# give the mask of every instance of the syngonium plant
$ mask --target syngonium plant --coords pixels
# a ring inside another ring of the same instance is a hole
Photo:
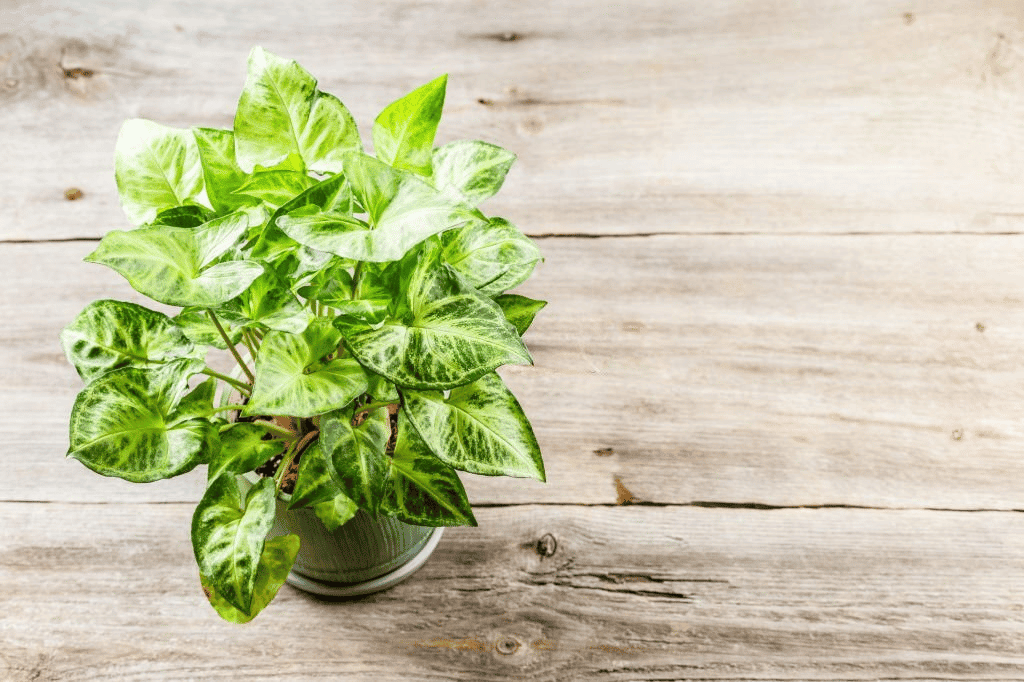
[[[300,545],[296,535],[267,538],[274,521],[276,496],[290,501],[290,508],[311,507],[328,528],[337,528],[360,509],[421,525],[476,525],[457,471],[545,479],[537,440],[518,402],[495,371],[500,365],[533,363],[521,337],[544,302],[505,292],[526,280],[541,257],[535,245],[508,220],[483,215],[477,205],[497,192],[516,157],[500,147],[469,139],[433,147],[448,78],[442,75],[389,105],[373,122],[373,156],[366,154],[350,111],[297,63],[254,48],[232,129],[174,129],[144,119],[125,122],[116,143],[115,174],[122,205],[135,230],[109,232],[85,261],[106,265],[124,276],[136,291],[172,309],[173,316],[131,302],[93,301],[61,334],[62,347],[86,384],[71,410],[69,455],[99,474],[141,483],[169,478],[207,465],[207,488],[192,518],[192,541],[204,591],[219,614],[230,621],[247,622],[269,603],[287,576]],[[263,475],[246,493],[237,477],[256,471]],[[210,349],[232,367],[207,362]]]

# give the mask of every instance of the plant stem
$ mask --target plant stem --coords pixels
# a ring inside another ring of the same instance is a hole
[[[207,311],[211,319],[228,348],[241,368],[248,377],[250,382],[254,383],[255,379],[254,375],[241,358],[234,345],[231,341],[218,319],[213,310],[208,308]]]
[[[377,401],[375,402],[371,402],[356,408],[353,418],[364,412],[372,411],[383,407],[387,407],[398,403],[391,401]]]
[[[292,446],[282,459],[277,472],[275,474],[275,484],[277,492],[281,491],[288,471],[291,467],[295,459],[318,434],[317,430],[306,433],[301,439],[294,441]]]
[[[227,375],[215,371],[209,368],[203,368],[202,373],[226,382],[247,396],[251,395],[251,387],[247,384]]]
[[[249,330],[242,330],[242,341],[246,346],[250,353],[252,358],[255,359],[257,353],[257,349],[255,344],[253,338],[249,332]]]
[[[271,432],[281,436],[291,441],[297,440],[295,432],[277,425],[272,422],[263,420],[257,420],[252,423],[260,425]]]

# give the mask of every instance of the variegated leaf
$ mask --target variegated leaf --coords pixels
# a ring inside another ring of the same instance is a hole
[[[394,515],[402,521],[416,525],[439,526],[477,525],[463,486],[455,470],[439,460],[419,437],[414,428],[408,425],[406,419],[400,419],[397,443],[394,455],[390,460],[386,491],[382,509]]]
[[[104,237],[97,248],[84,260],[105,265],[120,273],[138,291],[155,300],[169,305],[210,307],[215,306],[239,295],[264,271],[261,264],[249,261],[227,261],[209,264],[231,247],[246,230],[251,217],[246,214],[231,214],[195,229],[166,227],[144,228],[128,232],[112,231]]]
[[[327,529],[333,532],[350,520],[356,513],[359,508],[355,502],[342,493],[338,493],[333,499],[316,504],[313,508],[314,512]]]
[[[235,140],[233,131],[207,128],[193,128],[192,133],[197,143],[207,195],[218,213],[227,213],[242,207],[258,204],[258,200],[252,197],[233,193],[246,182],[248,176],[238,165],[235,152]]]
[[[547,305],[547,301],[536,300],[514,294],[503,294],[494,298],[495,303],[499,305],[509,322],[514,325],[520,337],[525,333],[532,323],[537,313]]]
[[[285,444],[282,440],[274,438],[267,439],[268,430],[258,423],[237,422],[230,425],[220,433],[220,451],[210,462],[208,468],[208,479],[212,480],[222,473],[243,474],[252,471],[277,455],[283,452]]]
[[[276,209],[262,232],[254,236],[252,243],[252,257],[263,259],[269,262],[274,261],[281,257],[293,254],[299,246],[297,242],[286,235],[276,224],[279,218],[308,206],[314,211],[349,211],[352,206],[352,195],[344,175],[335,175],[319,182]]]
[[[433,184],[444,193],[467,203],[472,206],[476,206],[499,191],[509,170],[516,159],[515,155],[501,147],[480,141],[470,140],[459,140],[433,150]]]
[[[193,204],[165,209],[158,212],[152,223],[153,226],[163,225],[167,226],[193,228],[201,226],[215,217],[212,211],[202,206]]]
[[[415,176],[398,171],[369,156],[361,154],[346,154],[345,171],[355,197],[367,212],[368,224],[343,211],[293,211],[277,219],[277,226],[298,242],[346,258],[371,262],[385,262],[399,260],[414,246],[434,234],[468,226],[485,226],[486,222],[482,214],[460,200],[445,196]]]
[[[257,199],[270,206],[279,207],[316,184],[317,180],[302,172],[287,170],[271,170],[269,171],[257,172],[250,176],[235,192]]]
[[[543,481],[545,477],[540,449],[529,422],[518,402],[498,375],[493,371],[470,384],[453,389],[447,399],[441,392],[403,391],[403,411],[422,439],[437,457],[454,468],[476,474],[533,478]]]
[[[293,509],[313,506],[320,503],[333,500],[335,495],[340,492],[329,471],[320,441],[315,441],[302,453],[295,485],[288,504],[288,509]]]
[[[171,128],[143,119],[130,119],[122,125],[115,147],[115,176],[123,209],[134,225],[140,225],[152,221],[160,210],[193,202],[204,190],[203,175],[196,143],[191,131]]]
[[[257,568],[253,589],[252,602],[248,613],[243,612],[231,605],[218,591],[213,583],[201,575],[201,583],[212,606],[224,620],[240,624],[249,622],[265,608],[274,598],[290,572],[300,547],[300,539],[298,535],[283,535],[266,540]]]
[[[238,162],[245,171],[251,172],[256,165],[272,166],[294,152],[300,156],[308,169],[321,173],[337,173],[342,170],[341,156],[345,151],[361,150],[361,143],[355,122],[350,113],[336,97],[317,90],[317,80],[294,61],[282,59],[256,46],[249,55],[247,79],[237,107],[234,125]]]
[[[494,297],[518,285],[527,279],[541,258],[540,252],[533,242],[508,221],[500,218],[493,218],[486,224],[471,225],[442,235],[444,260],[469,283],[483,294]]]
[[[398,169],[410,170],[428,178],[431,174],[431,153],[445,98],[447,75],[443,75],[420,87],[387,106],[375,120],[372,133],[375,156]]]
[[[61,333],[60,338],[63,350],[84,381],[88,382],[113,369],[129,366],[144,367],[163,363],[180,358],[202,358],[204,353],[193,344],[173,321],[165,315],[136,304],[112,300],[98,300],[88,305]]]
[[[191,534],[194,553],[202,577],[210,585],[217,596],[246,615],[251,615],[258,569],[267,535],[273,526],[275,514],[275,491],[273,478],[263,478],[251,488],[243,501],[235,475],[225,473],[211,481],[193,516]]]
[[[198,345],[212,346],[226,351],[227,346],[210,317],[206,308],[186,307],[171,320],[180,328],[189,340]],[[226,333],[233,344],[237,344],[241,339],[242,329],[231,324],[226,321],[221,321]]]
[[[464,288],[458,278],[445,267],[431,267],[431,258],[421,257],[411,276],[405,278],[405,299],[400,306],[406,311],[399,319],[388,319],[381,328],[358,331],[346,336],[346,344],[361,364],[402,387],[418,389],[443,389],[468,383],[504,364],[532,364],[532,358],[516,332],[493,301],[470,288]]]
[[[274,330],[298,334],[305,330],[313,318],[312,314],[299,302],[289,288],[287,283],[271,268],[265,267],[263,274],[255,279],[248,288],[236,298],[216,310],[219,317],[243,328],[258,325]]]
[[[119,477],[132,482],[147,482],[172,477],[186,472],[203,462],[216,446],[216,432],[207,419],[195,418],[192,413],[178,414],[176,408],[185,391],[188,378],[203,369],[202,361],[179,360],[150,369],[127,367],[111,371],[94,380],[78,395],[70,416],[70,445],[68,454],[99,474]]]
[[[387,410],[379,409],[370,413],[362,424],[356,427],[351,424],[352,414],[346,409],[322,416],[320,438],[328,470],[340,490],[361,508],[371,513],[376,513],[380,506],[388,460],[385,449],[390,432]]]
[[[268,333],[264,339],[256,359],[255,382],[252,395],[244,411],[245,415],[287,415],[301,417],[311,417],[345,406],[367,389],[367,376],[356,361],[350,358],[324,359],[336,351],[341,336],[325,318],[316,318],[301,335],[275,331]]]

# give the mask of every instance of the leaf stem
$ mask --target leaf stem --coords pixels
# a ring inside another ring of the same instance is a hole
[[[242,340],[249,351],[253,359],[255,359],[258,350],[254,341],[254,338],[247,329],[242,331]]]
[[[275,424],[273,422],[261,420],[257,420],[252,423],[262,426],[269,431],[292,441],[296,440],[296,436],[295,432]]]
[[[300,438],[293,441],[292,446],[282,459],[277,472],[275,474],[275,484],[277,492],[281,492],[288,471],[291,467],[295,459],[306,447],[312,440],[318,436],[318,431],[310,431]]]
[[[397,404],[395,401],[375,401],[359,407],[357,407],[354,413],[353,418],[364,412],[367,412]]]
[[[247,396],[251,395],[251,387],[247,384],[227,375],[215,371],[207,367],[202,370],[202,373],[226,382]]]
[[[248,377],[250,382],[255,383],[255,378],[253,373],[243,361],[234,345],[231,341],[213,310],[208,307],[207,311],[211,319],[228,348],[241,368]]]

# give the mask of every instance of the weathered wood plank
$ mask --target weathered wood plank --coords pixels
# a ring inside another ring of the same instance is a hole
[[[1024,127],[1018,114],[1024,94],[1019,48],[1024,39],[1016,1],[947,0],[909,11],[906,3],[884,0],[842,4],[668,2],[653,0],[593,8],[589,2],[409,2],[385,0],[368,5],[309,0],[301,12],[283,12],[275,1],[219,2],[148,2],[145,11],[123,10],[117,1],[83,6],[57,2],[45,13],[34,3],[5,3],[0,48],[0,102],[3,106],[0,240],[97,236],[124,223],[114,191],[111,155],[117,130],[123,119],[142,115],[172,125],[228,126],[244,77],[244,57],[255,42],[302,62],[349,105],[367,133],[371,119],[387,102],[443,71],[451,74],[447,113],[439,141],[475,136],[502,144],[520,154],[520,162],[491,209],[535,233],[710,232],[1019,232],[1024,208],[1019,179],[1024,168]],[[69,203],[62,194],[69,186],[83,189],[84,197]]]
[[[429,563],[407,582],[385,593],[350,602],[328,603],[286,587],[275,602],[249,627],[221,623],[200,594],[188,539],[190,505],[0,504],[6,540],[0,554],[0,676],[13,682],[36,679],[154,681],[202,679],[254,679],[463,680],[904,679],[1019,679],[1024,673],[1024,527],[1019,514],[849,510],[795,510],[773,511],[638,507],[598,508],[549,506],[480,510],[480,528],[449,530]]]
[[[616,480],[638,500],[660,503],[712,502],[799,505],[1024,509],[1022,441],[1024,437],[1024,310],[1019,287],[1024,236],[678,237],[553,239],[540,242],[547,259],[523,293],[552,301],[526,336],[537,363],[535,368],[507,368],[506,377],[534,423],[548,465],[549,483],[466,477],[472,500],[479,504],[518,502],[615,503],[621,495]],[[56,334],[89,300],[105,297],[139,299],[112,271],[78,262],[91,243],[0,245],[0,261],[14,268],[0,314],[6,325],[0,333],[0,436],[9,444],[0,500],[196,500],[202,477],[153,486],[136,486],[99,478],[64,458],[67,415],[80,382],[61,355]]]

